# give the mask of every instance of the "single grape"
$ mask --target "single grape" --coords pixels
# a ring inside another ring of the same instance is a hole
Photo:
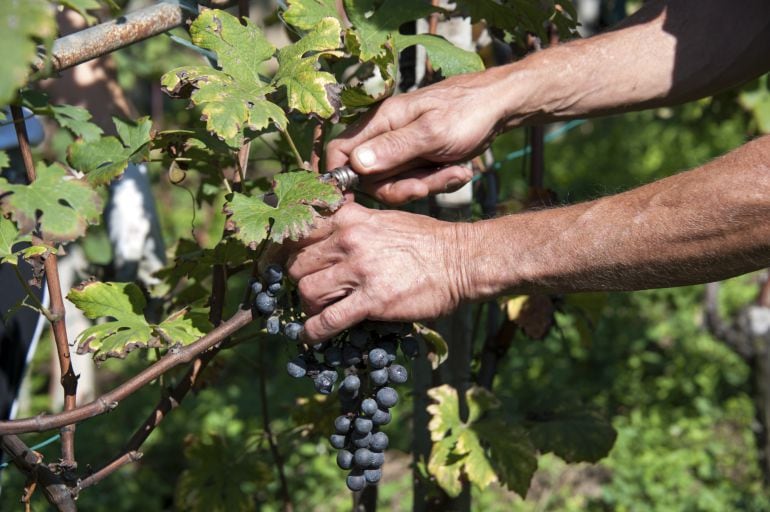
[[[357,467],[361,468],[365,468],[369,467],[372,463],[374,458],[372,453],[369,449],[365,448],[358,448],[354,453],[354,462]]]
[[[370,398],[365,398],[361,403],[361,410],[364,414],[368,416],[372,416],[378,411],[378,407],[377,403],[374,399]]]
[[[355,328],[350,331],[349,337],[349,341],[351,345],[359,349],[364,349],[369,341],[369,334],[361,328]]]
[[[387,368],[380,368],[382,369],[373,370],[369,372],[370,381],[376,386],[381,386],[385,385],[388,381],[389,375]]]
[[[267,287],[267,293],[273,296],[277,296],[280,292],[282,289],[282,284],[279,282],[271,284]]]
[[[362,359],[362,351],[350,345],[346,345],[343,349],[343,360],[345,365],[350,366],[354,366],[361,363]]]
[[[378,468],[379,469],[370,469],[364,470],[364,477],[367,484],[373,485],[379,482],[381,478],[382,474],[382,470]]]
[[[335,419],[334,424],[337,434],[346,434],[349,432],[351,425],[351,419],[344,415],[340,415]]]
[[[341,384],[341,388],[350,393],[356,392],[360,387],[361,383],[359,377],[356,375],[347,375]]]
[[[264,270],[262,274],[263,279],[268,286],[273,284],[278,283],[282,280],[283,276],[283,271],[280,265],[274,264],[269,264]]]
[[[287,363],[287,371],[289,375],[295,378],[299,378],[305,376],[307,372],[307,364],[303,358],[298,356],[293,359]]]
[[[288,322],[284,327],[284,334],[290,339],[296,341],[304,328],[303,324],[296,322]],[[276,299],[272,298],[273,302]]]
[[[337,463],[340,468],[346,470],[352,468],[354,459],[354,455],[349,451],[344,449],[340,449],[337,454]]]
[[[273,313],[276,307],[277,303],[276,298],[271,296],[265,292],[260,292],[255,299],[255,304],[257,311],[261,314],[265,316],[269,315]]]
[[[369,419],[361,417],[355,419],[354,425],[354,429],[356,433],[361,434],[365,434],[371,432],[373,425],[372,421]]]
[[[342,351],[339,347],[331,346],[324,351],[324,360],[326,364],[333,366],[338,366],[342,365],[343,360],[342,355]]]
[[[347,477],[346,482],[347,486],[351,491],[355,492],[363,490],[366,484],[365,478],[361,472],[352,471]]]
[[[419,345],[418,340],[414,336],[409,335],[402,338],[401,343],[401,350],[406,357],[410,359],[413,359],[420,355]]]
[[[370,443],[370,450],[377,452],[381,452],[386,450],[389,442],[387,434],[383,432],[377,432],[372,435],[372,439]]]
[[[389,424],[392,418],[392,417],[390,412],[379,409],[372,415],[372,421],[375,426],[379,426]]]
[[[280,321],[279,317],[275,316],[270,316],[266,322],[266,329],[269,334],[274,335],[280,333]]]
[[[325,375],[326,372],[322,372],[313,379],[315,388],[318,393],[326,395],[330,394],[333,390],[333,382],[329,375]]]
[[[371,467],[374,468],[378,469],[382,467],[384,463],[384,453],[380,452],[373,452],[372,455],[372,462]]]
[[[382,349],[387,353],[388,362],[392,362],[396,360],[397,350],[397,345],[394,341],[388,340],[380,341],[377,346]]]
[[[324,370],[319,374],[328,378],[332,383],[336,383],[338,379],[338,375],[337,371],[333,370]]]
[[[398,395],[395,389],[389,387],[385,387],[378,390],[375,397],[377,402],[381,407],[386,408],[390,408],[394,406],[398,401]]]
[[[346,436],[337,434],[330,435],[330,443],[333,448],[338,449],[343,449],[345,446]]]
[[[406,382],[408,378],[408,373],[405,367],[401,365],[397,364],[392,364],[388,369],[388,375],[389,381],[395,384],[402,384]]]
[[[372,438],[372,434],[368,433],[364,435],[353,432],[351,435],[351,441],[353,445],[357,448],[367,448],[370,444]]]
[[[262,290],[263,286],[261,282],[257,280],[255,280],[255,281],[251,283],[251,288],[252,292],[255,296],[259,294]]]
[[[388,356],[386,351],[380,348],[376,348],[371,350],[368,355],[369,365],[376,370],[384,368],[388,362]]]

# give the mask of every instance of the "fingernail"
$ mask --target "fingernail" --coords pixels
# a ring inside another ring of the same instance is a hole
[[[376,156],[373,150],[364,147],[356,149],[356,157],[360,164],[364,167],[370,167],[374,165],[376,161]]]
[[[445,192],[453,192],[455,191],[464,185],[463,181],[457,178],[452,178],[446,183],[445,188]]]

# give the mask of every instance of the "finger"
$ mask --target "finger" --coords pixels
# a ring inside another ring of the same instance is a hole
[[[298,290],[305,311],[311,315],[317,314],[325,307],[349,295],[355,290],[356,284],[349,269],[341,262],[302,278],[298,283]]]
[[[379,107],[370,111],[348,127],[338,136],[328,144],[325,153],[326,163],[327,169],[332,169],[343,165],[349,162],[350,155],[354,149],[368,140],[380,134],[391,130],[392,126],[389,119],[381,105]]]
[[[467,167],[459,166],[450,166],[439,169],[423,169],[406,172],[394,177],[376,181],[362,180],[362,189],[387,204],[398,205],[438,193],[451,192],[458,189],[471,180],[473,176],[473,171]]]
[[[367,317],[368,311],[362,298],[360,292],[355,292],[349,296],[325,308],[318,314],[309,318],[304,324],[304,329],[301,336],[304,342],[315,343],[329,339],[344,330],[363,321]]]
[[[337,248],[334,241],[330,240],[334,235],[331,236],[318,242],[300,249],[289,257],[286,265],[289,276],[294,282],[298,282],[305,277],[330,267],[344,260],[343,254]]]

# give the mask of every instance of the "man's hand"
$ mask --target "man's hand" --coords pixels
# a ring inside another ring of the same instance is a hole
[[[331,169],[349,162],[352,167],[361,177],[362,188],[387,204],[400,204],[433,194],[457,189],[472,178],[472,170],[458,165],[481,153],[498,132],[502,122],[504,102],[493,99],[501,97],[504,84],[497,69],[484,72],[453,77],[423,89],[390,98],[327,146],[327,168]]]
[[[288,263],[289,276],[297,282],[303,305],[309,317],[305,323],[304,338],[312,342],[327,339],[365,319],[389,321],[406,321],[439,317],[453,310],[460,302],[461,274],[455,225],[419,215],[396,211],[370,210],[353,203],[344,206],[328,219],[308,238],[302,240],[300,249],[291,256]]]

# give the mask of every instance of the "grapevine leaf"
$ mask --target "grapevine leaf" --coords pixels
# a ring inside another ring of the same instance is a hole
[[[457,394],[457,390],[448,384],[445,384],[441,386],[432,388],[428,390],[428,395],[434,403],[428,405],[427,410],[431,416],[428,426],[433,441],[438,441],[445,437],[448,432],[456,429],[462,425],[460,418],[459,403]]]
[[[338,19],[329,17],[322,19],[308,34],[295,43],[279,50],[278,54],[279,68],[274,78],[275,86],[285,86],[289,107],[305,114],[313,113],[325,118],[333,117],[339,109],[339,87],[334,76],[330,73],[318,70],[318,59],[324,55],[339,55],[341,27]]]
[[[37,115],[44,115],[52,118],[62,127],[70,131],[75,137],[90,141],[97,140],[102,133],[102,129],[90,121],[92,117],[90,113],[84,108],[65,104],[61,105],[56,105],[50,104],[48,95],[39,91],[27,90],[22,93],[24,107],[28,107]]]
[[[196,341],[210,331],[212,327],[208,319],[208,311],[203,308],[182,309],[183,310],[173,314],[157,326],[156,330],[162,334],[166,342],[170,342],[169,348],[181,345],[187,345]]]
[[[112,118],[120,139],[113,136],[102,137],[93,141],[81,140],[76,141],[68,148],[68,161],[72,167],[86,174],[86,178],[92,185],[105,185],[123,173],[130,162],[139,162],[147,159],[149,155],[150,132],[152,127],[152,123],[149,117],[141,117],[135,124]]]
[[[492,392],[480,386],[473,386],[466,391],[466,399],[468,407],[468,423],[473,423],[481,419],[482,416],[489,411],[500,407],[500,401],[494,396]]]
[[[465,456],[456,454],[453,450],[456,440],[456,436],[450,436],[439,441],[433,444],[427,467],[430,474],[433,475],[440,487],[451,497],[458,497],[462,490],[462,483],[461,479]]]
[[[346,12],[354,28],[347,35],[354,40],[347,46],[355,51],[364,62],[383,54],[384,46],[399,32],[399,28],[403,23],[425,17],[438,9],[426,3],[409,0],[385,0],[375,12],[373,0],[345,0],[344,4]]]
[[[18,230],[12,221],[4,217],[0,216],[0,261],[11,263],[15,263],[17,259],[16,255],[13,250],[13,246],[18,242]]]
[[[71,290],[67,297],[87,318],[94,319],[105,317],[112,319],[88,328],[78,335],[75,342],[79,344],[78,353],[93,352],[95,360],[103,360],[109,357],[123,357],[134,348],[143,347],[160,347],[160,342],[153,335],[152,328],[143,315],[146,302],[141,290],[138,286],[132,283],[108,283],[91,281]]]
[[[484,65],[479,55],[475,52],[465,50],[456,46],[442,37],[428,34],[412,35],[393,34],[397,52],[418,44],[424,47],[432,65],[436,69],[441,70],[444,76],[448,76],[484,70]]]
[[[579,409],[558,412],[545,420],[535,422],[530,429],[530,437],[541,452],[552,452],[568,462],[595,462],[607,455],[614,444],[617,434],[612,425],[598,414],[592,411]]]
[[[53,10],[49,2],[45,0],[5,0],[0,11],[0,46],[3,50],[3,57],[0,61],[0,105],[8,105],[15,96],[18,89],[26,82],[30,72],[31,65],[37,56],[37,45],[41,42],[46,43],[52,39],[56,32],[56,27]]]
[[[466,454],[463,463],[463,468],[468,477],[468,480],[482,490],[486,489],[489,485],[498,481],[498,479],[484,448],[480,443],[479,439],[475,431],[471,429],[464,429],[458,433],[455,449],[457,453]]]
[[[269,43],[259,28],[247,19],[243,26],[237,18],[225,12],[214,9],[203,12],[193,23],[190,30],[193,43],[216,53],[219,69],[202,66],[177,68],[165,74],[161,80],[164,90],[173,97],[190,97],[193,104],[201,106],[208,130],[232,145],[239,145],[243,127],[256,131],[265,130],[272,122],[281,129],[285,128],[287,120],[281,108],[265,99],[265,95],[275,91],[273,86],[263,82],[259,74],[260,64],[272,58],[275,48]]]
[[[7,153],[4,151],[0,150],[0,170],[7,168],[10,166],[10,160]]]
[[[341,22],[336,4],[336,0],[288,0],[288,9],[283,13],[283,17],[286,22],[295,27],[302,30],[311,30],[325,18],[328,17],[336,18]]]
[[[754,89],[746,89],[741,92],[738,99],[741,106],[752,114],[756,122],[759,129],[762,133],[770,133],[770,80],[766,75],[757,80],[757,87]]]
[[[88,25],[91,25],[97,21],[95,17],[89,14],[87,11],[101,8],[101,4],[96,0],[57,0],[57,3],[65,7],[72,9],[82,16]]]
[[[28,234],[36,230],[45,242],[67,242],[84,235],[88,224],[98,224],[102,209],[102,199],[85,181],[76,179],[68,174],[62,166],[55,164],[48,166],[41,162],[37,167],[37,180],[29,185],[18,185],[7,182],[4,178],[0,178],[0,205],[5,214],[10,214],[11,218],[16,222],[21,233]]]
[[[232,199],[225,207],[225,211],[229,214],[228,229],[235,231],[235,237],[253,249],[269,235],[272,241],[279,243],[288,238],[296,241],[309,231],[317,215],[316,208],[322,208],[333,211],[342,203],[342,195],[334,185],[320,181],[314,173],[302,169],[276,175],[274,179],[274,192],[277,202],[275,207],[268,205],[259,197],[235,193]]]
[[[503,5],[498,3],[493,0],[458,0],[458,4],[464,7],[470,16],[473,22],[485,21],[490,25],[511,32],[515,32],[519,24],[516,12],[508,5]]]
[[[416,322],[414,325],[414,332],[420,336],[429,347],[429,352],[428,357],[431,362],[432,368],[435,369],[439,367],[448,357],[448,344],[441,334],[436,331],[431,329],[424,325]]]
[[[537,462],[535,450],[525,431],[518,427],[513,427],[509,424],[497,418],[492,418],[479,421],[472,426],[481,441],[489,447],[488,456],[500,482],[504,484],[507,488],[517,493],[522,497],[526,496],[532,477],[537,468]]]

